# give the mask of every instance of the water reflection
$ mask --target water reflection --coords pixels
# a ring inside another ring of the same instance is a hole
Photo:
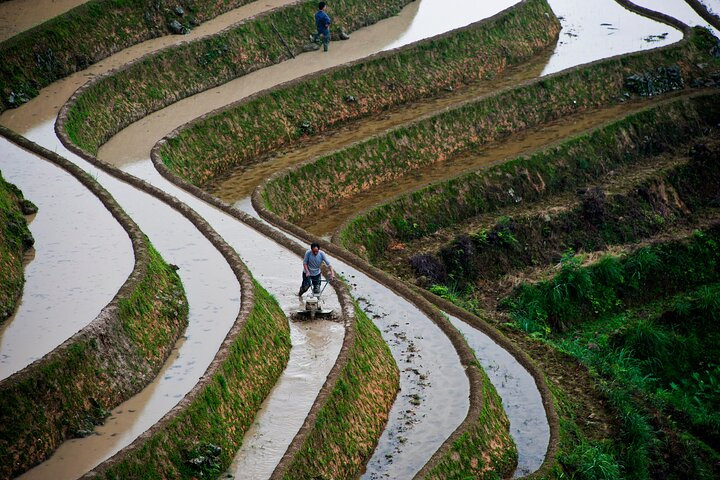
[[[435,0],[420,0],[417,14],[407,29],[400,38],[382,47],[380,51],[388,50],[402,46],[430,37],[469,25],[480,20],[488,18],[518,3],[520,0],[498,0],[490,2],[486,1],[468,0],[439,1]]]
[[[24,275],[26,279],[21,300],[13,317],[6,321],[0,333],[0,379],[5,378],[48,353],[85,326],[96,317],[103,307],[108,304],[132,271],[134,259],[131,243],[127,234],[96,196],[70,174],[48,161],[31,153],[0,137],[0,167],[6,180],[17,185],[40,209],[29,226],[35,239],[34,256],[25,267]]]
[[[631,0],[636,4],[654,10],[660,11],[677,19],[685,23],[690,26],[700,26],[708,28],[715,36],[720,38],[720,31],[711,26],[694,10],[683,0]],[[711,7],[716,14],[720,13],[720,0],[702,0],[702,3],[709,7]]]
[[[682,38],[682,32],[669,26],[636,14],[620,6],[613,0],[596,0],[592,2],[579,2],[575,0],[548,0],[557,17],[561,20],[562,30],[554,53],[541,75],[545,75],[600,59],[622,54],[650,49],[676,42]],[[651,8],[658,8],[658,4]]]

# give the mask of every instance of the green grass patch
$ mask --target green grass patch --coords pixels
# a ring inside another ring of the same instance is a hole
[[[5,181],[0,173],[0,272],[3,272],[0,276],[0,323],[7,319],[15,310],[24,285],[23,266],[23,260],[24,254],[34,243],[33,237],[28,228],[21,205],[25,204],[29,206],[33,205],[24,198],[21,191],[15,186]]]
[[[668,155],[676,156],[673,164],[648,173],[636,183],[631,183],[622,187],[622,191],[605,194],[605,190],[615,188],[612,183],[580,191],[578,198],[573,201],[563,196],[542,207],[530,204],[527,210],[486,223],[463,228],[463,232],[451,240],[407,259],[413,268],[419,283],[452,285],[456,289],[462,290],[480,280],[496,280],[513,271],[530,266],[546,265],[560,261],[562,254],[569,250],[588,252],[602,250],[614,245],[636,242],[688,223],[695,215],[711,211],[718,199],[716,185],[720,184],[720,164],[711,157],[715,154],[709,150],[707,156],[697,155],[686,161],[687,149],[683,151],[672,150]],[[614,178],[622,179],[633,171],[616,170]],[[704,146],[701,139],[687,138],[688,142]],[[652,161],[641,166],[648,170],[658,166]],[[606,273],[611,276],[613,264],[608,264]]]
[[[518,203],[518,198],[527,203],[581,187],[593,182],[617,168],[634,164],[637,160],[686,142],[689,138],[699,136],[704,129],[714,125],[720,116],[716,94],[666,103],[627,117],[610,125],[580,136],[529,156],[523,156],[493,167],[468,173],[418,190],[375,208],[351,220],[339,234],[339,240],[347,249],[363,254],[371,261],[382,260],[391,243],[413,241],[443,228],[459,224],[484,213],[491,213]],[[292,191],[312,192],[311,172],[319,178],[333,178],[342,168],[340,163],[330,163],[327,157],[300,172],[283,176],[268,186],[265,197],[278,195],[282,190],[289,199]],[[350,151],[343,151],[343,161],[350,163],[357,161],[350,153],[365,147],[357,146]],[[276,210],[285,212],[284,201],[273,203]],[[580,75],[576,71],[566,76]]]
[[[170,34],[169,24],[175,20],[190,30],[194,24],[208,20],[220,14],[250,2],[250,0],[211,1],[207,0],[193,0],[185,3],[166,0],[92,0],[0,43],[0,105],[0,113],[7,109],[17,107],[38,95],[39,90],[58,80],[83,69],[119,51],[152,38]],[[184,7],[181,16],[177,9],[182,3]]]
[[[230,348],[227,356],[212,378],[197,394],[183,410],[166,423],[157,428],[146,442],[100,473],[101,478],[117,479],[136,478],[197,478],[211,476],[216,477],[229,466],[260,406],[282,372],[288,360],[291,345],[287,319],[277,303],[259,284],[255,283],[255,303],[244,327]]]
[[[450,449],[437,464],[428,473],[424,478],[431,479],[498,479],[509,478],[514,471],[517,464],[517,449],[509,433],[509,422],[502,406],[502,402],[495,389],[483,369],[478,364],[478,368],[482,376],[483,403],[481,407],[481,412],[476,421],[456,440],[452,444]]]
[[[593,373],[620,421],[619,443],[598,458],[609,465],[602,470],[614,471],[610,457],[620,466],[621,478],[665,478],[679,476],[694,478],[717,478],[720,425],[717,360],[720,346],[718,287],[720,276],[720,228],[714,226],[705,231],[698,231],[687,239],[655,244],[641,248],[623,257],[606,257],[588,266],[582,265],[577,257],[566,256],[560,273],[548,280],[521,286],[503,302],[513,320],[522,329],[581,362]],[[565,452],[564,461],[580,470],[593,457],[583,449]]]

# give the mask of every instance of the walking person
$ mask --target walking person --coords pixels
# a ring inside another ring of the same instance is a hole
[[[330,32],[329,27],[332,21],[329,15],[325,12],[326,4],[325,2],[318,2],[318,10],[315,15],[315,19],[317,31],[313,39],[316,43],[321,35],[323,38],[323,50],[327,53],[330,39]]]
[[[303,264],[302,283],[298,295],[302,296],[312,284],[314,294],[320,293],[321,273],[321,264],[325,263],[329,270],[330,280],[334,279],[334,271],[327,256],[321,251],[318,243],[313,242],[310,246],[310,249],[304,254]]]

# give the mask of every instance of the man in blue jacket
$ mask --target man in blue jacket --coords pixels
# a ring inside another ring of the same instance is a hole
[[[323,38],[323,50],[327,53],[330,39],[329,25],[331,24],[331,19],[325,11],[326,6],[326,2],[319,2],[318,7],[318,11],[315,15],[315,19],[317,30],[317,34],[315,34],[313,40],[316,42],[321,35]]]
[[[320,293],[321,273],[321,267],[324,262],[328,266],[331,281],[334,277],[334,271],[329,259],[320,249],[319,245],[313,242],[308,250],[305,254],[303,261],[303,266],[302,283],[298,295],[302,296],[312,284],[314,294]]]

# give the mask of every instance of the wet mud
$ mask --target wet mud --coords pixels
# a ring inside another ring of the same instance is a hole
[[[342,325],[330,321],[316,320],[314,321],[295,321],[290,323],[292,347],[287,368],[258,413],[253,424],[245,435],[242,446],[236,455],[227,473],[238,479],[254,480],[260,478],[269,478],[302,424],[315,399],[315,395],[305,393],[318,392],[322,386],[339,353],[344,331]]]
[[[189,324],[173,364],[167,364],[168,371],[139,394],[118,407],[123,413],[117,415],[118,421],[106,424],[103,435],[95,435],[64,443],[50,459],[27,473],[34,478],[76,478],[129,443],[157,421],[189,392],[206,369],[237,316],[240,303],[240,291],[238,282],[224,258],[206,238],[191,223],[175,210],[154,197],[138,190],[87,163],[57,143],[51,121],[39,126],[24,135],[30,139],[56,151],[89,173],[110,192],[147,235],[166,261],[179,267],[178,272],[185,288],[189,305]],[[53,472],[66,471],[68,476],[59,477]]]

